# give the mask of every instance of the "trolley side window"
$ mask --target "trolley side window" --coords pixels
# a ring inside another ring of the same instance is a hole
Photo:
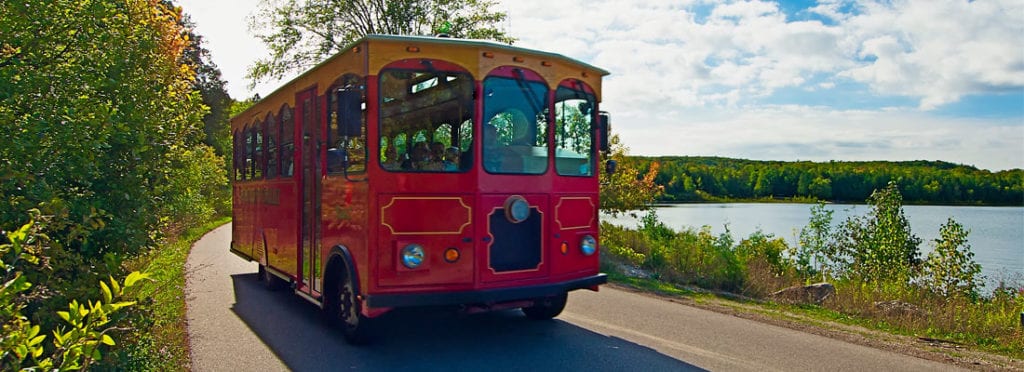
[[[366,169],[366,162],[368,151],[366,144],[366,94],[364,80],[361,76],[349,73],[340,77],[333,83],[328,91],[327,97],[329,110],[328,130],[327,169],[327,174],[342,174],[351,175],[364,173]],[[352,119],[338,117],[339,104],[338,99],[339,92],[358,92],[361,98],[359,118],[360,122],[358,131],[349,129],[351,133],[346,132],[344,121]]]
[[[279,155],[278,146],[280,134],[279,133],[277,120],[272,115],[268,114],[264,122],[265,126],[265,137],[266,175],[266,179],[276,178],[279,174]]]
[[[280,111],[281,129],[280,151],[281,161],[281,177],[292,177],[294,173],[294,164],[295,148],[294,144],[295,128],[292,109],[287,106],[283,106]]]
[[[577,80],[570,80],[562,83],[556,91],[554,107],[555,111],[555,159],[556,169],[559,175],[570,176],[592,176],[594,164],[594,128],[596,109],[596,98],[590,89]]]
[[[239,181],[244,180],[244,142],[243,135],[241,130],[235,130],[233,133],[233,163],[234,175],[233,177],[235,181]]]

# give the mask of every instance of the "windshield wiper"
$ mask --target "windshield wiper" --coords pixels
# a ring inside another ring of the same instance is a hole
[[[512,70],[515,74],[517,84],[526,97],[529,104],[534,111],[535,115],[543,112],[541,108],[543,101],[536,96],[536,92],[526,86],[526,77],[521,69],[516,68]]]

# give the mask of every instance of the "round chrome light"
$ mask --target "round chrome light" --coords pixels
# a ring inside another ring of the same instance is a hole
[[[404,266],[410,269],[414,269],[422,265],[425,259],[425,252],[422,246],[418,244],[409,244],[401,250],[401,261]]]
[[[584,255],[589,256],[593,255],[597,250],[596,241],[594,237],[590,235],[584,235],[580,241],[580,247],[581,251]]]
[[[507,199],[504,206],[506,217],[511,223],[521,223],[530,217],[530,208],[528,203],[522,196],[514,195]]]

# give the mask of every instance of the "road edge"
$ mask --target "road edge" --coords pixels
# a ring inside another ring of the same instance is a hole
[[[838,323],[774,309],[768,309],[753,303],[744,303],[719,297],[708,297],[698,300],[680,295],[652,291],[623,283],[609,282],[607,285],[617,289],[719,313],[839,340],[859,345],[952,365],[968,369],[988,371],[1003,371],[1007,370],[1024,371],[1024,361],[1000,355],[969,349],[959,345],[940,342],[933,340],[929,342],[915,337],[899,335],[852,325]]]

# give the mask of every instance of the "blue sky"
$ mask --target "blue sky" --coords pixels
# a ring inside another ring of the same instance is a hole
[[[503,0],[494,5],[509,15],[503,28],[518,40],[515,45],[560,53],[612,71],[605,82],[602,109],[612,112],[613,127],[634,154],[723,156],[768,160],[941,160],[995,170],[1024,167],[1024,2],[1017,0],[887,0],[857,1],[835,0],[806,1],[618,0]],[[193,19],[229,83],[229,92],[236,98],[272,91],[278,82],[265,82],[250,90],[242,77],[245,69],[264,50],[247,29],[247,17],[255,12],[257,0],[186,0],[178,2]]]

